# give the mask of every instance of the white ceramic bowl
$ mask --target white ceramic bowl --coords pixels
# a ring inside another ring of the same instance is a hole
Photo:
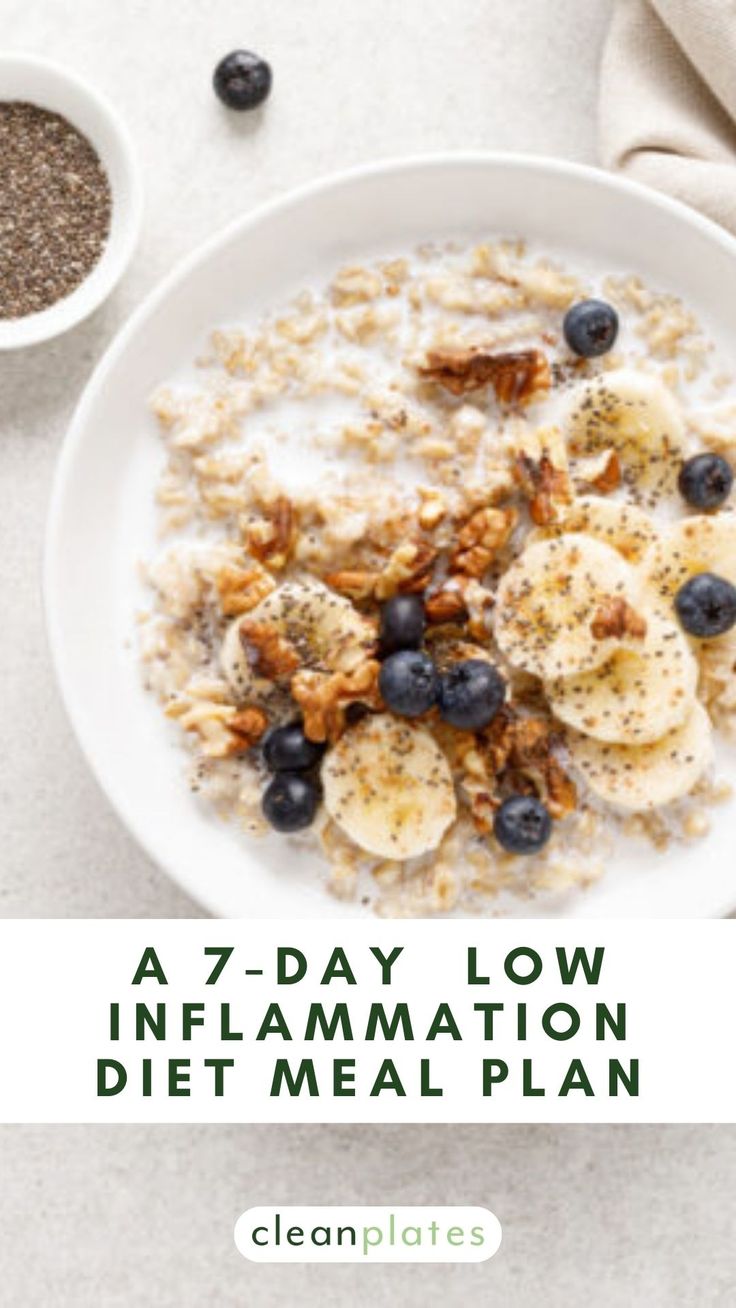
[[[82,321],[97,308],[117,284],[131,257],[138,238],[142,212],[142,187],[134,148],[126,127],[107,100],[75,74],[43,59],[21,55],[0,55],[0,101],[22,100],[63,115],[92,143],[107,172],[112,192],[111,231],[101,257],[86,279],[70,294],[41,312],[10,320],[0,320],[0,349],[5,350],[35,344],[55,337]]]
[[[94,373],[78,408],[61,454],[49,516],[45,568],[45,598],[52,651],[66,706],[89,763],[125,824],[156,861],[211,910],[224,916],[323,916],[361,911],[357,906],[341,906],[323,892],[319,867],[279,838],[251,842],[190,795],[184,777],[183,753],[156,705],[141,687],[134,649],[133,610],[142,600],[135,583],[135,564],[154,550],[153,481],[164,459],[160,441],[145,405],[153,388],[186,368],[213,327],[256,316],[266,306],[277,306],[305,283],[324,279],[341,261],[406,250],[425,239],[447,236],[471,239],[494,234],[519,235],[590,258],[603,269],[640,272],[653,284],[682,294],[726,348],[736,354],[736,243],[726,233],[679,203],[590,168],[525,156],[463,155],[381,164],[317,183],[244,217],[179,266],[134,314]],[[693,847],[677,846],[662,857],[628,846],[596,886],[554,902],[530,906],[532,912],[573,916],[703,916],[721,913],[736,903],[731,849],[736,835],[736,805],[716,811],[712,835]]]

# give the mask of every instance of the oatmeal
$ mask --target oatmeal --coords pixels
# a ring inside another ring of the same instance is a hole
[[[167,455],[156,493],[162,548],[144,570],[151,602],[140,628],[145,681],[191,751],[191,787],[249,839],[304,840],[322,850],[331,893],[370,900],[384,914],[495,910],[502,897],[562,894],[604,875],[606,851],[617,840],[648,838],[656,849],[704,836],[727,786],[713,774],[713,737],[736,736],[736,517],[732,492],[736,409],[714,349],[685,305],[630,276],[577,274],[514,241],[463,247],[444,244],[338,271],[323,291],[310,290],[252,327],[216,331],[191,383],[163,386],[152,401]]]

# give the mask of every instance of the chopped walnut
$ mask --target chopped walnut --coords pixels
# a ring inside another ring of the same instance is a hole
[[[601,605],[590,624],[591,633],[596,640],[604,640],[608,638],[621,639],[625,637],[642,640],[647,634],[647,624],[645,618],[634,610],[623,597],[613,596]]]
[[[428,622],[432,625],[453,623],[467,626],[468,632],[477,640],[487,640],[489,632],[489,614],[495,603],[493,594],[476,579],[463,574],[449,576],[436,590],[428,594],[425,600],[425,611]]]
[[[576,480],[584,486],[591,486],[603,495],[609,493],[621,486],[622,478],[622,470],[620,460],[616,450],[609,449],[587,458],[580,459],[577,463],[575,471]]]
[[[478,578],[487,570],[496,555],[509,539],[516,523],[516,512],[510,508],[483,508],[474,512],[459,532],[456,546],[450,558],[450,567],[452,571]]]
[[[546,786],[546,804],[551,816],[556,819],[563,818],[576,810],[578,797],[576,786],[561,764],[558,757],[554,753],[550,753],[548,757],[544,775]]]
[[[416,543],[408,542],[397,547],[381,570],[340,570],[326,575],[324,579],[327,585],[356,602],[363,602],[373,599],[382,601],[400,592],[417,592],[425,590],[430,580],[430,572],[437,555],[437,549],[423,542]]]
[[[462,589],[458,584],[458,578],[450,578],[438,589],[427,596],[425,603],[425,612],[427,620],[430,624],[441,624],[460,621],[464,621],[467,616],[467,610]]]
[[[268,725],[268,719],[266,715],[261,709],[254,707],[248,707],[239,711],[227,721],[227,727],[233,740],[228,754],[237,754],[245,752],[257,744],[264,734]]]
[[[571,498],[568,475],[554,466],[546,453],[536,463],[525,455],[518,456],[515,466],[515,474],[522,490],[529,500],[529,511],[533,522],[539,526],[548,525],[556,520],[557,516],[555,501],[569,502]]]
[[[574,784],[562,767],[554,751],[556,741],[552,727],[547,719],[535,717],[519,717],[512,723],[508,763],[512,769],[516,769],[540,791],[550,813],[555,818],[560,818],[575,810],[577,803],[577,792]]]
[[[252,659],[254,671],[257,675],[273,681],[285,681],[299,668],[301,660],[296,650],[273,624],[245,618],[239,628],[239,637],[242,645]]]
[[[397,547],[382,570],[376,583],[375,594],[377,599],[384,600],[399,592],[419,592],[427,588],[432,567],[437,557],[437,549],[425,542],[407,542]]]
[[[268,724],[266,716],[260,709],[250,708],[239,710],[232,705],[218,700],[201,697],[192,692],[192,696],[170,702],[165,710],[167,716],[176,719],[184,730],[198,733],[202,756],[209,758],[225,758],[247,751],[261,738]]]
[[[498,806],[492,794],[488,790],[478,789],[470,792],[470,808],[471,816],[475,829],[481,834],[487,835],[492,831],[495,813]]]
[[[326,575],[324,581],[332,589],[356,602],[366,601],[373,598],[379,573],[366,570],[340,570]]]
[[[495,717],[483,733],[483,749],[490,759],[494,775],[498,775],[507,767],[513,749],[514,739],[514,727],[516,715],[508,706],[504,706]]]
[[[221,611],[226,616],[238,616],[250,612],[274,589],[275,583],[265,570],[258,565],[247,568],[227,565],[220,569],[215,578]]]
[[[567,450],[563,436],[558,427],[546,427],[533,431],[524,431],[515,442],[514,478],[529,502],[530,517],[536,525],[545,526],[557,520],[559,508],[570,503],[572,499],[572,489],[569,473]]]
[[[487,751],[478,747],[476,736],[471,732],[460,731],[437,720],[433,725],[433,732],[449,762],[454,775],[458,777],[476,830],[482,834],[488,834],[492,830],[494,812],[499,802],[494,798],[496,781]]]
[[[353,704],[361,704],[378,711],[383,705],[378,687],[380,664],[376,659],[368,659],[350,672],[326,673],[303,669],[294,676],[291,683],[291,694],[302,710],[304,732],[309,739],[318,742],[329,741],[333,744],[345,730],[347,709]]]
[[[418,368],[421,375],[438,383],[455,395],[463,395],[491,384],[499,401],[507,405],[528,403],[537,393],[548,390],[551,383],[551,374],[546,355],[535,349],[492,353],[479,347],[452,349],[437,349],[428,351],[425,365]]]
[[[256,522],[248,523],[245,529],[246,545],[251,555],[268,566],[271,571],[282,571],[291,557],[296,543],[297,529],[296,515],[290,500],[284,496],[279,496],[266,510],[263,517]]]
[[[454,732],[440,740],[454,768],[462,775],[462,784],[469,806],[474,826],[482,835],[492,831],[494,815],[505,793],[539,794],[544,801],[551,815],[558,820],[574,811],[577,805],[577,793],[573,782],[567,775],[556,753],[558,742],[551,721],[547,718],[519,715],[515,708],[505,705],[482,733]]]
[[[557,740],[551,723],[545,718],[519,716],[513,708],[505,706],[480,736],[471,759],[479,755],[486,770],[483,811],[497,808],[501,801],[500,791],[511,783],[515,793],[540,793],[553,818],[560,818],[574,811],[577,805],[577,790],[565,771],[556,753]]]
[[[490,615],[495,603],[495,598],[492,592],[474,578],[469,577],[464,580],[463,592],[468,615],[467,630],[476,640],[487,641],[490,629]]]

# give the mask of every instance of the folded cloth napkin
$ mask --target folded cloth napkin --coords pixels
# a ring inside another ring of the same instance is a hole
[[[605,165],[676,196],[736,232],[736,0],[617,0],[603,57],[600,87],[599,125],[601,158]]]

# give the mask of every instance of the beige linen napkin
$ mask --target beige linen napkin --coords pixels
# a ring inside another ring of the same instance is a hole
[[[676,196],[736,232],[736,0],[616,0],[602,63],[599,116],[601,158],[605,165]]]

